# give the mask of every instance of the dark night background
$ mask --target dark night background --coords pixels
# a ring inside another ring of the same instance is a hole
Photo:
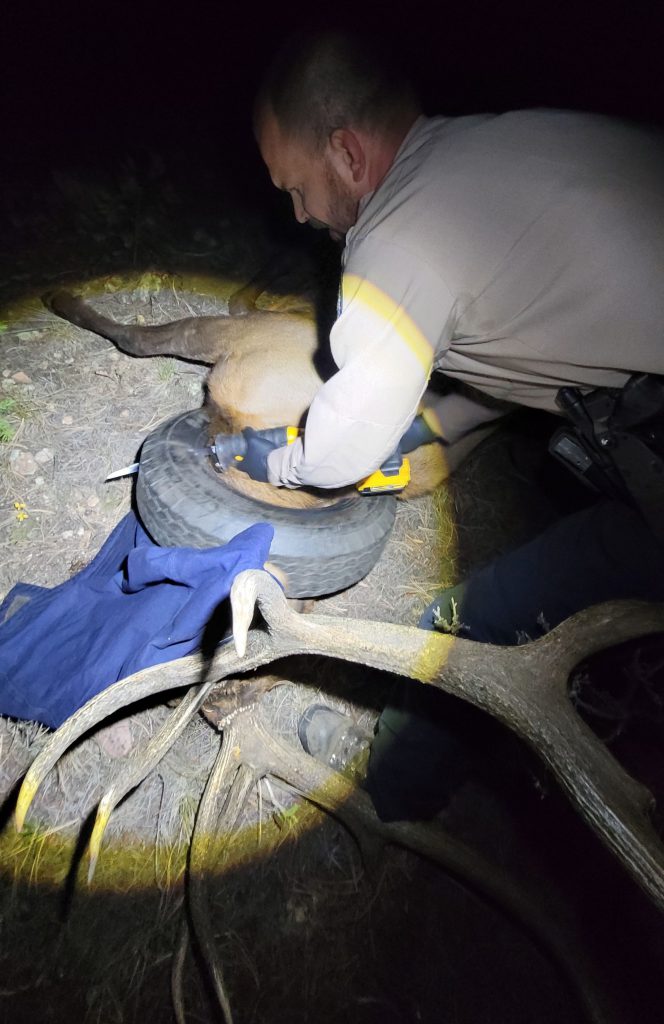
[[[108,207],[116,222],[86,249],[88,223],[58,193],[58,174],[64,171],[84,181],[127,183],[127,157],[139,168],[143,201],[153,187],[148,170],[155,154],[167,165],[176,199],[157,207],[158,211],[184,208],[185,225],[165,252],[179,252],[191,246],[192,228],[211,227],[211,252],[221,248],[220,211],[235,208],[242,230],[255,212],[270,223],[270,234],[291,246],[310,245],[315,233],[294,223],[289,202],[272,187],[253,142],[250,124],[252,100],[263,69],[286,35],[302,28],[342,27],[383,36],[391,41],[419,91],[426,112],[456,114],[544,106],[585,109],[664,125],[664,88],[661,3],[550,0],[462,0],[426,4],[416,0],[301,3],[279,0],[267,6],[240,0],[186,0],[180,4],[88,0],[80,6],[54,0],[8,0],[0,14],[0,297],[39,293],[45,282],[116,270],[130,249],[122,250],[124,200]],[[164,270],[177,270],[175,262],[160,260],[147,244],[133,268],[152,262]],[[661,977],[654,951],[642,953],[635,939],[632,955],[636,964],[642,954],[653,979]],[[605,911],[618,922],[624,905],[619,899]],[[93,209],[105,213],[106,194],[102,188]],[[655,912],[644,908],[645,937]],[[253,251],[254,239],[248,226],[243,243]],[[207,255],[194,269],[205,274]],[[653,926],[653,951],[661,946]],[[635,912],[631,935],[641,927]]]
[[[201,162],[219,162],[244,202],[263,203],[271,189],[252,143],[248,120],[252,96],[263,66],[287,33],[303,27],[342,26],[380,34],[398,42],[398,51],[418,86],[428,112],[462,113],[542,105],[591,109],[650,121],[664,121],[658,3],[587,3],[471,0],[462,4],[406,2],[311,5],[284,2],[263,6],[240,2],[164,4],[91,2],[80,6],[30,1],[6,6],[2,21],[2,151],[5,176],[37,180],[54,166],[112,162],[118,155],[144,148],[163,153],[188,153],[192,184]]]

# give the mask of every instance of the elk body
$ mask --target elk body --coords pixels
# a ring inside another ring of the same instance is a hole
[[[213,365],[208,382],[209,402],[228,433],[248,427],[261,428],[299,423],[322,381],[314,366],[314,358],[318,345],[315,323],[305,312],[267,312],[255,309],[245,315],[190,317],[161,325],[124,325],[98,313],[82,299],[60,290],[45,298],[46,303],[60,317],[110,340],[126,353],[136,357],[171,356]]]
[[[124,325],[100,314],[82,299],[63,290],[45,297],[44,301],[58,316],[112,341],[124,352],[133,356],[172,356],[213,365],[208,380],[208,404],[212,432],[236,433],[249,426],[257,429],[300,424],[323,381],[316,367],[320,344],[314,316],[306,311],[278,312],[259,310],[252,306],[243,315],[190,317],[162,325]],[[447,476],[451,468],[440,444],[428,444],[410,454],[412,479],[405,496],[412,498],[431,491]],[[274,502],[275,489],[248,479],[245,474],[234,473],[233,486],[249,495]],[[278,503],[299,507],[317,502],[310,492],[281,491]],[[482,438],[487,431],[478,431],[469,440],[454,446],[457,461]]]

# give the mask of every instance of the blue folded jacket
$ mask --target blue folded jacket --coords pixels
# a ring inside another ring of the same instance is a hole
[[[270,524],[256,524],[236,536],[225,546],[210,549],[166,548],[155,545],[132,512],[127,515],[114,530],[93,561],[77,575],[53,589],[18,583],[0,605],[0,714],[38,721],[55,728],[94,695],[118,680],[150,666],[179,658],[200,649],[204,631],[221,602],[228,596],[233,579],[242,570],[264,567],[274,532]]]

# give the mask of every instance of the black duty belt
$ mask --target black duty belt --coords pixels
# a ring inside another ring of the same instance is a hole
[[[577,387],[562,387],[556,397],[556,402],[569,422],[554,433],[548,449],[587,485],[596,491],[627,502],[638,509],[658,539],[664,543],[664,377],[650,374],[633,374],[622,388],[600,388],[584,394]]]

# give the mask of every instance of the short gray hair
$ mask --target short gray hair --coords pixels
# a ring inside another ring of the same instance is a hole
[[[341,127],[354,127],[369,130],[388,130],[401,125],[405,117],[416,115],[420,109],[416,95],[405,75],[385,47],[342,32],[327,32],[322,34],[299,34],[291,38],[274,59],[264,79],[254,105],[254,126],[257,131],[266,111],[271,111],[285,134],[311,142],[318,151],[323,147],[334,130]]]

